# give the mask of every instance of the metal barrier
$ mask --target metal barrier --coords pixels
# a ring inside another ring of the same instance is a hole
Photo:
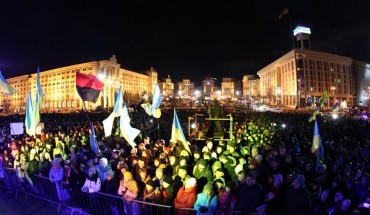
[[[66,182],[51,182],[49,178],[35,175],[30,178],[26,173],[16,170],[8,168],[0,168],[0,187],[10,190],[19,191],[24,192],[26,196],[30,195],[58,205],[58,213],[62,205],[71,209],[71,214],[77,212],[80,214],[87,214],[98,215],[102,214],[111,215],[119,215],[123,214],[128,215],[170,215],[174,214],[179,215],[194,215],[197,213],[194,208],[175,208],[170,206],[157,204],[136,200],[127,201],[119,196],[111,195],[99,192],[95,193],[85,193],[77,188],[71,188]],[[239,215],[240,211],[233,211],[228,215]],[[214,214],[223,214],[220,210]]]
[[[143,201],[135,200],[130,200],[132,201],[127,201],[127,202],[129,206],[130,214],[133,215],[163,215],[170,215],[175,213],[173,207],[165,205],[151,203]]]

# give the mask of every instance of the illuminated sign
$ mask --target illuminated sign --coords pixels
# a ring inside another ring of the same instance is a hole
[[[293,32],[294,34],[295,37],[297,34],[303,33],[307,34],[311,34],[311,32],[310,28],[305,27],[301,26],[297,26],[296,29],[295,28]]]

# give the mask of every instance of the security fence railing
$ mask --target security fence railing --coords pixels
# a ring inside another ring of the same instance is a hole
[[[86,193],[77,188],[73,188],[64,182],[53,182],[48,178],[36,175],[30,177],[23,170],[0,167],[0,188],[16,191],[16,195],[18,196],[18,192],[26,193],[26,198],[30,195],[38,198],[58,205],[58,214],[62,206],[71,209],[71,215],[75,213],[83,214],[104,215],[185,215],[194,215],[198,213],[192,208],[175,208],[170,206],[157,204],[136,200],[127,201],[121,197],[98,192],[94,193]],[[234,211],[229,214],[232,215],[239,215],[240,211]],[[216,214],[228,215],[220,211],[216,211]]]

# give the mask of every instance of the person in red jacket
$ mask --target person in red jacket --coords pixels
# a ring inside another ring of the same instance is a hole
[[[187,208],[193,208],[194,205],[197,199],[196,187],[196,183],[197,183],[196,179],[192,177],[187,180],[186,181],[184,185],[180,188],[174,201],[174,204],[176,209]],[[176,214],[181,215],[188,215],[190,211],[186,210],[178,210],[177,209]]]

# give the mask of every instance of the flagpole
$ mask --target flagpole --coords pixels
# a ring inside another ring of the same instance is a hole
[[[83,105],[85,110],[85,112],[88,122],[90,122],[89,115],[88,117],[87,109],[85,103],[85,101],[83,101]]]

